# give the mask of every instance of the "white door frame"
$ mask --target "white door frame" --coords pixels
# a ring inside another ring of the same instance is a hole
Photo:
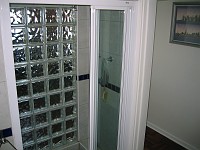
[[[126,150],[143,150],[144,134],[145,133],[146,121],[148,102],[148,97],[150,81],[151,69],[151,64],[153,48],[154,35],[154,31],[156,3],[157,0],[149,0],[127,1],[109,0],[111,1],[103,0],[47,0],[8,0],[1,0],[0,7],[0,40],[2,41],[2,45],[0,45],[0,50],[3,50],[4,63],[5,67],[6,81],[11,120],[14,141],[14,145],[20,150],[22,150],[21,130],[20,127],[18,107],[17,98],[17,94],[15,86],[15,77],[13,57],[12,51],[11,30],[9,16],[9,3],[28,3],[51,4],[67,4],[99,6],[108,6],[123,7],[130,6],[137,3],[138,7],[137,20],[137,31],[133,34],[136,34],[135,38],[130,38],[135,41],[136,45],[134,45],[137,51],[134,51],[133,55],[135,63],[133,67],[131,61],[128,68],[127,73],[134,75],[134,78],[129,80],[130,84],[132,82],[131,86],[125,85],[128,90],[129,96],[133,96],[134,100],[130,107],[129,112],[127,112],[128,116],[126,115],[120,117],[125,118],[129,121],[128,131],[129,131],[130,138],[127,143],[128,143]],[[124,137],[129,133],[124,132]],[[124,150],[120,148],[119,148],[119,150]],[[94,148],[89,150],[95,150]],[[92,96],[89,98],[93,98]],[[123,105],[127,105],[126,103]]]

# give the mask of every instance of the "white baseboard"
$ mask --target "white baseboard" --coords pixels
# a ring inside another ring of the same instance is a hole
[[[191,145],[177,137],[170,133],[164,130],[152,123],[148,121],[147,120],[147,125],[150,129],[151,128],[161,134],[173,141],[184,147],[189,150],[200,150],[195,147]]]

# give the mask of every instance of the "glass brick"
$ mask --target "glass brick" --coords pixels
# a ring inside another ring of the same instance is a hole
[[[43,68],[44,68],[43,64],[33,64],[32,63],[31,68],[32,77],[39,77],[44,75]]]
[[[62,28],[63,38],[64,42],[66,40],[73,40],[75,37],[75,27],[71,26],[63,26]]]
[[[70,129],[74,127],[75,127],[75,120],[71,119],[73,120],[67,120],[66,123],[66,130]]]
[[[35,145],[31,145],[31,146],[24,147],[24,149],[22,150],[36,150]]]
[[[62,136],[58,136],[60,137],[56,137],[52,139],[52,143],[54,147],[55,146],[62,144]]]
[[[56,90],[60,88],[60,79],[58,78],[54,79],[49,79],[49,90]]]
[[[47,141],[45,141],[37,144],[37,148],[38,150],[43,149],[41,150],[45,149],[49,149],[49,142]]]
[[[65,60],[64,63],[64,72],[68,72],[69,73],[73,71],[74,70],[74,66],[72,65],[74,65],[72,60]]]
[[[52,125],[52,134],[56,134],[57,133],[62,132],[62,123],[60,123]]]
[[[71,56],[75,55],[73,54],[74,52],[73,48],[73,44],[71,43],[63,43],[63,56],[69,56],[67,57]]]
[[[65,92],[65,102],[67,102],[71,101],[75,99],[74,96],[74,91],[67,91],[69,92]]]
[[[27,22],[28,24],[32,24],[41,23],[41,8],[27,8]]]
[[[76,113],[75,108],[75,106],[70,106],[65,108],[65,112],[66,116],[68,116],[72,115]]]
[[[59,53],[59,46],[56,44],[52,45],[47,45],[47,57],[50,58],[54,58],[59,57],[60,53],[59,55],[60,51]]]
[[[28,84],[24,84],[20,85],[17,85],[17,93],[18,97],[28,96],[29,95],[29,91],[28,88],[29,88]]]
[[[32,83],[33,93],[34,94],[45,92],[44,85],[45,87],[44,81],[40,81],[38,82],[34,82]]]
[[[65,89],[67,87],[73,86],[74,78],[74,76],[72,75],[68,75],[70,76],[64,77],[64,85]]]
[[[46,28],[47,32],[45,33],[47,34],[46,37],[47,41],[57,41],[59,37],[58,34],[58,26],[49,26],[47,27]]]
[[[48,65],[48,74],[50,75],[59,73],[60,67],[59,66],[59,62],[58,61],[56,62],[49,62]]]
[[[36,133],[37,139],[42,139],[46,137],[48,137],[48,128],[46,127],[42,128],[41,128],[37,130],[36,129]]]
[[[45,17],[46,20],[46,23],[56,23],[57,21],[57,12],[58,14],[57,9],[53,8],[49,8],[45,10],[46,17],[45,15],[46,19]]]
[[[37,148],[38,150],[49,149],[49,142],[47,141],[43,141],[45,142],[42,142],[38,144],[37,143]]]
[[[10,8],[10,17],[11,25],[17,25],[25,23],[24,22],[24,17],[25,19],[24,14],[24,8]]]
[[[55,106],[61,104],[61,99],[60,94],[53,94],[55,95],[50,95],[50,106]]]
[[[30,60],[39,60],[44,58],[43,46],[29,46],[30,56]]]
[[[74,132],[71,132],[66,134],[66,139],[69,141],[74,141],[72,140],[76,137],[75,136]]]
[[[22,139],[23,143],[27,143],[35,141],[34,140],[33,136],[33,132],[28,132],[23,134],[22,135]]]
[[[42,114],[35,115],[35,121],[36,125],[47,123],[48,119],[47,118],[47,114],[46,113],[42,113]]]
[[[45,97],[40,97],[42,98],[36,98],[33,100],[34,104],[34,109],[37,110],[41,109],[46,107]]]
[[[21,66],[19,67],[15,67],[15,74],[16,80],[20,80],[27,79],[27,66]]]
[[[25,44],[25,29],[23,28],[13,28],[11,29],[12,37],[12,43],[15,44]]]
[[[20,121],[20,125],[22,129],[27,129],[32,128],[32,122],[33,122],[31,117],[24,117],[26,118],[21,118]]]
[[[18,103],[19,111],[20,115],[22,113],[25,113],[30,112],[30,108],[29,101],[23,101],[25,102],[20,102]]]
[[[65,22],[70,23],[75,22],[76,14],[75,9],[73,8],[63,8],[62,11],[62,22]]]
[[[26,61],[25,48],[23,47],[13,47],[13,51],[14,61],[16,63],[25,62]]]
[[[60,119],[61,117],[61,110],[59,109],[57,110],[51,111],[51,120],[55,121],[56,120]]]
[[[32,27],[27,29],[28,31],[28,36],[29,42],[42,42],[43,39],[42,34],[43,36],[42,29],[41,27]]]

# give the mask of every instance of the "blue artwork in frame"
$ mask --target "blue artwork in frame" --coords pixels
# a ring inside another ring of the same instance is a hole
[[[173,3],[173,11],[172,22],[171,31],[170,42],[175,43],[184,44],[194,46],[200,46],[200,3]]]

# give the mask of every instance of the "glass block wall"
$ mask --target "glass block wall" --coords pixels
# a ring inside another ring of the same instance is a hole
[[[24,150],[43,149],[54,149],[58,147],[72,143],[77,140],[77,100],[76,102],[77,94],[76,77],[77,73],[76,52],[77,47],[76,28],[76,6],[44,5],[22,5],[14,4],[10,6],[10,15],[13,49],[13,53],[15,66],[16,85],[18,100],[22,138]]]

